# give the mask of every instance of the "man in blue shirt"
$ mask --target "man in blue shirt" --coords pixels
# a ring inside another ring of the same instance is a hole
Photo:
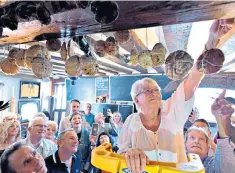
[[[92,128],[92,125],[95,121],[94,116],[95,118],[95,115],[91,113],[91,111],[92,107],[90,103],[87,103],[86,108],[86,114],[85,115],[86,123],[87,121]]]

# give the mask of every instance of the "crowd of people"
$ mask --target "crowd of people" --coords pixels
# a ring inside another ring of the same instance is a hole
[[[60,172],[70,172],[74,173],[79,172],[100,172],[100,170],[91,165],[91,153],[94,148],[104,143],[112,143],[114,151],[118,150],[116,143],[122,127],[122,115],[118,112],[108,112],[109,123],[105,123],[105,117],[102,112],[95,115],[91,112],[92,107],[90,103],[86,103],[86,111],[80,111],[80,101],[75,99],[70,101],[70,115],[62,119],[61,120],[59,125],[54,121],[50,120],[42,111],[32,116],[32,119],[29,121],[26,138],[23,138],[20,121],[20,115],[11,112],[4,114],[4,116],[0,122],[0,145],[1,167],[1,172],[7,173],[20,172],[35,172],[42,173],[49,172],[47,173]],[[97,134],[95,137],[91,133],[93,123],[98,125]]]
[[[214,140],[211,133],[209,123],[204,119],[198,119],[197,111],[194,107],[195,91],[206,74],[198,69],[197,62],[194,66],[189,74],[169,99],[163,100],[160,92],[160,88],[155,80],[148,78],[144,78],[133,83],[131,90],[131,97],[138,111],[132,114],[123,122],[122,115],[118,112],[107,111],[107,117],[102,113],[92,114],[92,104],[87,103],[85,113],[80,108],[80,101],[75,99],[70,101],[70,114],[60,120],[60,125],[50,119],[42,112],[35,114],[29,122],[26,132],[26,137],[24,138],[21,131],[20,116],[13,113],[6,113],[0,122],[0,164],[2,173],[76,173],[80,172],[87,173],[98,173],[102,171],[91,164],[92,150],[101,145],[107,143],[112,143],[113,151],[125,156],[128,169],[133,173],[140,173],[144,171],[150,160],[164,162],[168,162],[183,163],[188,162],[188,154],[193,153],[198,155],[205,169],[205,173],[232,173],[235,169],[235,149],[234,140],[231,136],[234,128],[230,123],[234,110],[231,105],[225,99],[226,89],[222,92],[210,107],[218,125],[218,131]],[[214,34],[213,39],[209,40],[205,47],[209,49],[213,48],[216,41],[215,37],[222,37]],[[218,25],[218,20],[212,26],[212,28]]]

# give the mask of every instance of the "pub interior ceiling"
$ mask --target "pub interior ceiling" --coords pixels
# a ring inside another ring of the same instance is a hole
[[[195,61],[203,50],[209,34],[209,30],[213,20],[218,19],[235,18],[235,2],[231,1],[153,1],[149,2],[139,1],[28,1],[6,1],[0,2],[0,74],[5,75],[26,76],[39,78],[52,77],[59,78],[82,76],[92,76],[136,74],[164,74],[164,60],[171,53],[178,50],[182,50],[187,51]],[[225,60],[224,65],[219,74],[224,75],[235,75],[235,70],[234,66],[235,60],[235,35],[231,32],[229,38],[222,41],[219,47],[225,54]],[[156,54],[164,54],[163,61],[159,55],[157,62],[147,61],[149,55],[154,55],[154,50]]]

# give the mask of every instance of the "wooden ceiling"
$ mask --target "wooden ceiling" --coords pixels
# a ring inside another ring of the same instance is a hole
[[[17,30],[11,30],[5,27],[0,41],[1,49],[0,54],[3,59],[8,53],[7,49],[11,47],[16,47],[27,48],[31,45],[36,44],[40,41],[40,44],[45,44],[45,40],[55,38],[61,38],[61,41],[65,40],[67,42],[72,37],[80,35],[86,35],[87,41],[90,44],[91,48],[95,41],[102,39],[103,41],[108,36],[113,35],[113,32],[121,30],[129,30],[131,34],[131,38],[126,44],[119,44],[119,57],[107,56],[103,58],[96,56],[100,69],[98,75],[111,75],[144,73],[164,73],[164,66],[145,69],[139,66],[131,66],[120,60],[124,58],[129,54],[134,45],[140,50],[148,48],[151,49],[155,42],[161,42],[168,49],[168,53],[180,49],[187,50],[187,46],[193,22],[203,21],[216,19],[229,18],[235,18],[235,1],[116,1],[120,12],[117,20],[110,24],[100,24],[95,19],[95,15],[91,10],[90,6],[85,7],[70,5],[61,12],[55,13],[52,6],[52,2],[45,0],[45,5],[51,13],[51,22],[47,25],[42,25],[40,21],[36,20],[28,21],[19,21]],[[60,55],[57,51],[52,53],[53,72],[53,76],[62,77],[67,77],[64,68],[64,62],[60,59]],[[8,2],[7,6],[1,8],[15,8],[19,2]],[[29,75],[33,75],[31,71],[27,69],[21,69],[19,74]],[[83,54],[79,47],[75,46],[74,53]],[[226,66],[227,70],[234,62],[233,56]],[[71,1],[70,3],[81,2],[79,1]],[[137,28],[148,28],[149,29],[139,29]]]

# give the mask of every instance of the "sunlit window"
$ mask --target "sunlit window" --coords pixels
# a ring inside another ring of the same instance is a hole
[[[38,111],[38,105],[34,103],[28,103],[23,105],[22,105],[20,114],[21,114],[23,120],[27,119],[30,120],[32,119],[32,115],[36,114]]]
[[[56,86],[56,92],[55,90],[56,96],[56,100],[57,98],[56,105],[56,109],[66,109],[66,88],[64,84],[60,84]]]

